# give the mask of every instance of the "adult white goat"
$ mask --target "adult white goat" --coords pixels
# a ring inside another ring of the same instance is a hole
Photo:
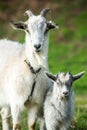
[[[20,117],[22,109],[24,108],[24,106],[29,108],[29,115],[28,120],[29,130],[33,130],[37,116],[38,113],[44,99],[44,97],[48,84],[48,80],[46,80],[46,78],[43,74],[44,70],[48,70],[48,64],[47,60],[48,52],[48,45],[49,41],[48,34],[49,30],[53,28],[57,28],[57,26],[51,21],[47,21],[45,17],[46,13],[50,10],[48,9],[43,9],[40,14],[36,16],[30,11],[29,10],[25,12],[29,17],[29,19],[25,22],[13,22],[12,20],[11,24],[16,28],[24,30],[26,33],[26,37],[25,44],[22,45],[17,42],[15,42],[7,40],[1,40],[0,43],[0,107],[4,107],[1,112],[3,125],[3,130],[9,130],[9,119],[7,118],[10,113],[10,109],[11,109],[11,113],[13,120],[13,130],[20,130],[21,128],[20,121],[21,123],[21,117]]]
[[[50,87],[47,93],[47,94],[44,105],[44,115],[46,127],[47,130],[67,130],[69,127],[73,116],[74,108],[74,94],[72,86],[73,82],[77,80],[83,76],[84,74],[84,72],[81,72],[81,73],[74,75],[73,75],[70,73],[60,73],[56,76],[52,75],[53,74],[46,73],[46,74],[50,79],[54,81],[54,83],[53,87]]]

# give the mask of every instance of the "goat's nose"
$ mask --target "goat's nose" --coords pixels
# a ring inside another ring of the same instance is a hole
[[[33,46],[37,49],[39,49],[41,46],[41,44],[36,44]]]
[[[68,96],[68,91],[63,92],[64,95],[67,96]]]

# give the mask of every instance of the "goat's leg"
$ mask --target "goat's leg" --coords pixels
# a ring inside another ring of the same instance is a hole
[[[29,108],[28,120],[28,124],[29,130],[35,130],[36,118],[37,120],[38,107],[37,105],[33,105],[33,106]]]
[[[45,120],[45,129],[48,130],[60,130],[58,126],[55,127],[55,122],[53,122],[53,117],[51,122],[51,120]],[[55,119],[54,118],[54,120],[55,120]]]
[[[13,130],[21,130],[21,111],[19,106],[17,105],[12,105],[11,107],[11,111],[13,122]]]
[[[42,130],[46,130],[45,123],[45,121],[43,111],[43,106],[41,109],[40,107],[38,120],[39,125],[39,129]]]
[[[39,120],[40,124],[39,122],[40,128],[40,130],[46,130],[44,118],[40,118],[40,122]]]
[[[61,127],[60,126],[60,130],[68,130],[70,125],[70,121],[68,122],[63,123]]]
[[[8,107],[3,107],[1,111],[2,123],[2,129],[5,130],[9,130],[10,128],[10,115],[11,117],[10,112],[10,108]]]

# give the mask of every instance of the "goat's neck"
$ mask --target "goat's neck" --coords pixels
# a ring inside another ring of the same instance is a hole
[[[33,51],[31,44],[32,44],[29,37],[26,37],[26,41],[25,45],[26,43],[25,48],[25,52],[26,58],[34,68],[34,69],[38,69],[40,67],[48,68],[48,51],[49,39],[50,38],[46,37],[44,46],[42,51],[38,53]]]

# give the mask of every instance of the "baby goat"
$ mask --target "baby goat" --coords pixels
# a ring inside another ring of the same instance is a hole
[[[67,130],[69,127],[73,116],[74,106],[74,94],[73,90],[72,85],[75,80],[77,80],[83,76],[85,72],[81,72],[81,73],[74,75],[73,75],[70,73],[60,73],[55,76],[46,72],[47,77],[49,77],[52,81],[53,79],[54,83],[53,87],[49,88],[49,89],[47,93],[44,105],[44,113],[46,128],[48,130]]]

